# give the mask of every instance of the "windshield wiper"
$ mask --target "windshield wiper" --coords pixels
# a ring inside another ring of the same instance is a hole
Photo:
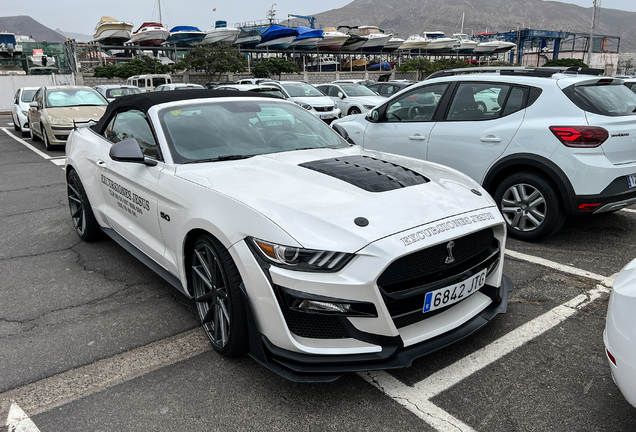
[[[252,157],[256,155],[223,155],[218,157],[212,158],[202,159],[186,162],[184,163],[197,163],[214,162],[218,161],[235,160],[251,158]]]

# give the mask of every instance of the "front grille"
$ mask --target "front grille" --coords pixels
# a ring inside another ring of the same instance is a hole
[[[338,339],[351,338],[351,336],[342,323],[339,317],[314,313],[306,313],[290,309],[283,297],[282,288],[275,286],[276,296],[287,325],[291,333],[301,337],[320,339]]]
[[[489,228],[453,240],[452,256],[456,260],[450,264],[446,264],[446,260],[449,256],[448,243],[442,243],[413,253],[403,257],[391,263],[378,279],[378,285],[385,293],[394,293],[444,279],[453,274],[458,274],[464,272],[466,262],[488,250],[496,242],[493,231]]]
[[[498,262],[500,253],[499,243],[494,236],[492,229],[486,229],[454,240],[452,251],[455,261],[450,264],[444,264],[448,255],[447,242],[418,251],[394,261],[381,275],[378,280],[378,285],[390,315],[397,328],[406,327],[441,313],[461,303],[461,301],[437,310],[425,313],[423,311],[425,294],[463,281]]]
[[[54,135],[57,140],[64,140],[64,141],[68,139],[68,136],[66,135]]]
[[[314,109],[318,112],[328,112],[333,110],[333,106],[328,106],[326,107],[314,107]]]

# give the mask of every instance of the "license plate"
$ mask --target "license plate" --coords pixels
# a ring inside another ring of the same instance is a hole
[[[328,114],[326,115],[320,115],[319,118],[322,119],[329,119],[335,116],[332,114]]]
[[[267,121],[265,122],[266,126],[279,126],[283,125],[283,122],[281,121]]]
[[[636,187],[636,174],[631,174],[626,176],[629,188],[631,188]]]
[[[484,270],[464,281],[448,287],[443,288],[427,293],[425,297],[423,312],[430,312],[458,302],[477,292],[485,284],[487,268]]]

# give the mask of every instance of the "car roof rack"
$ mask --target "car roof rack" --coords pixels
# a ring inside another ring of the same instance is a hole
[[[604,69],[586,68],[573,66],[565,67],[531,67],[509,66],[492,66],[490,67],[472,67],[453,69],[449,69],[436,72],[428,76],[425,80],[436,78],[462,74],[479,73],[498,73],[502,75],[532,76],[537,77],[550,77],[557,73],[570,74],[578,74],[598,76],[603,75]]]

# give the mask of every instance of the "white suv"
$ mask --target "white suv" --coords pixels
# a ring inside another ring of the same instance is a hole
[[[471,68],[444,71],[395,95],[365,115],[350,116],[333,122],[332,128],[346,131],[351,139],[361,146],[439,163],[458,169],[482,184],[495,198],[508,225],[508,233],[513,237],[528,241],[536,241],[554,233],[563,226],[567,215],[580,215],[615,211],[636,202],[636,95],[623,84],[623,80],[600,76],[601,70],[574,68]],[[479,104],[487,96],[489,104]]]

